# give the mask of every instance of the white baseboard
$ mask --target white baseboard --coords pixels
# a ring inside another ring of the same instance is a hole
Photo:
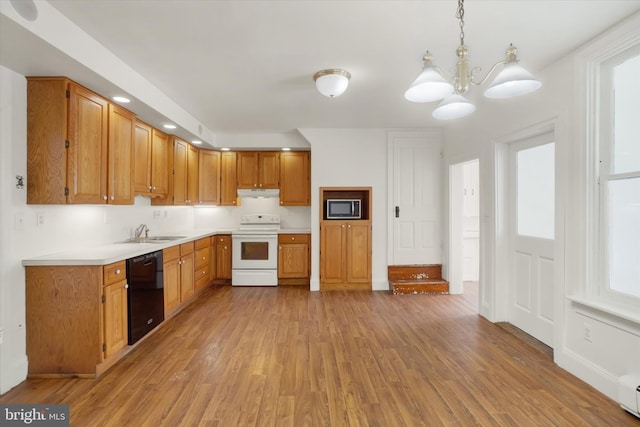
[[[3,371],[0,377],[0,395],[7,392],[25,380],[26,380],[28,371],[28,360],[26,355],[7,366],[2,366]]]
[[[566,348],[559,352],[554,348],[554,358],[557,365],[593,387],[608,397],[616,401],[618,400],[618,377],[603,369],[599,366],[585,359],[576,353]]]

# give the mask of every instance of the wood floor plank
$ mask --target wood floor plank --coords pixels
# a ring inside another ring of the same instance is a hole
[[[512,328],[493,324],[477,314],[477,294],[473,291],[460,295],[395,295],[385,292],[353,291],[312,292],[294,287],[240,288],[222,285],[206,291],[194,302],[163,325],[98,379],[29,379],[0,397],[0,403],[69,403],[72,426],[385,426],[639,426],[639,422],[615,403],[553,363],[550,351]]]

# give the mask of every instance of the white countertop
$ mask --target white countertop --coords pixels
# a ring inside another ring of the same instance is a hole
[[[22,266],[54,266],[77,265],[104,265],[152,252],[209,236],[217,234],[231,234],[232,230],[198,229],[194,230],[172,233],[163,233],[163,235],[185,236],[184,238],[176,240],[152,243],[119,242],[93,247],[81,248],[63,251],[42,256],[22,260]]]
[[[82,265],[105,265],[177,245],[213,235],[232,234],[232,229],[197,229],[193,230],[171,233],[163,233],[163,235],[185,236],[183,239],[153,243],[118,242],[92,247],[74,249],[22,260],[22,266],[59,266]],[[278,233],[285,234],[310,234],[310,228],[282,228]]]

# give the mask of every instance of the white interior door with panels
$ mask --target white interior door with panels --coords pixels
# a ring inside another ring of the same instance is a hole
[[[388,260],[389,265],[426,264],[438,264],[442,262],[441,245],[441,165],[442,139],[441,132],[391,132],[388,137],[389,167],[389,187]]]
[[[509,252],[509,322],[553,348],[555,260],[554,253],[555,225],[555,145],[552,131],[509,144]]]

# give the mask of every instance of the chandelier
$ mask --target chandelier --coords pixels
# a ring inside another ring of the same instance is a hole
[[[506,51],[506,58],[494,64],[485,77],[478,82],[474,75],[480,71],[480,67],[476,67],[470,70],[469,63],[467,59],[468,49],[464,42],[464,0],[458,0],[458,5],[456,17],[459,21],[460,33],[460,45],[455,52],[458,58],[455,73],[447,80],[443,75],[440,69],[433,64],[433,57],[428,50],[423,57],[424,65],[423,70],[406,91],[404,95],[407,100],[421,103],[442,100],[432,114],[434,118],[444,120],[460,118],[468,115],[475,111],[475,106],[463,96],[468,90],[471,85],[483,85],[499,66],[503,64],[503,69],[498,74],[489,87],[485,90],[484,95],[489,98],[508,98],[528,93],[539,88],[542,84],[520,65],[516,56],[517,50],[511,43]]]

